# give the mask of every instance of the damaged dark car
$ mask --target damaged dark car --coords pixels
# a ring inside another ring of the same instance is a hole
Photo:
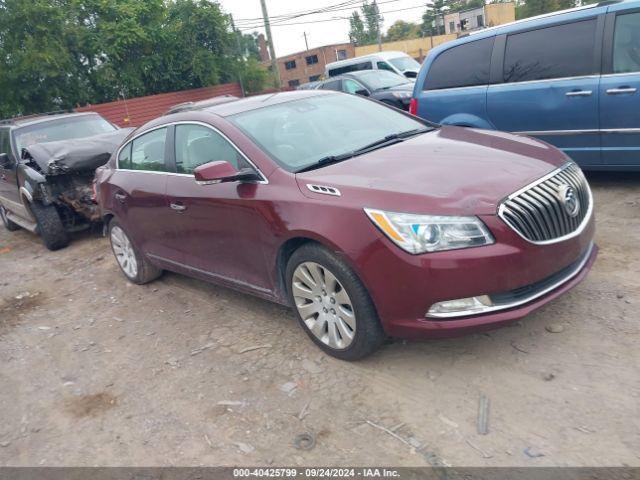
[[[63,248],[69,243],[69,233],[87,228],[101,220],[93,192],[93,181],[96,168],[106,163],[112,153],[133,129],[120,129],[96,113],[88,112],[33,116],[0,121],[0,216],[5,227],[11,231],[22,228],[40,235],[46,247],[51,250]]]

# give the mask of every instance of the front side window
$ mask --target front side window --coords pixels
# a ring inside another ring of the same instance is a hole
[[[167,127],[154,130],[135,139],[131,143],[130,169],[134,170],[149,171],[167,171],[165,161],[165,144]]]
[[[360,90],[363,90],[364,88],[362,85],[355,81],[350,79],[344,79],[343,82],[343,91],[347,93],[354,94]]]
[[[124,169],[131,169],[131,148],[132,144],[130,141],[126,146],[122,148],[118,156],[118,167]]]
[[[640,72],[640,12],[622,15],[619,15],[616,19],[614,38],[613,63],[613,73],[617,73]]]
[[[379,61],[378,63],[377,61],[377,66],[378,70],[384,70],[394,72],[396,71],[387,63],[383,61]]]
[[[340,90],[340,86],[341,82],[340,80],[332,80],[334,81],[329,81],[322,84],[320,88],[324,90]]]
[[[417,61],[410,57],[406,56],[407,57],[398,57],[389,59],[389,62],[399,70],[403,72],[408,70],[412,70],[416,71],[420,70],[420,65]]]
[[[592,19],[510,35],[507,39],[504,63],[504,82],[519,82],[558,78],[577,77],[596,73],[594,67],[594,55],[596,32],[596,20]]]
[[[425,81],[425,90],[431,90],[471,86],[482,85],[487,85],[489,81],[490,65],[494,39],[492,37],[456,46],[443,52],[436,58],[430,68]]]
[[[424,123],[408,115],[388,109],[387,107],[355,95],[333,94],[335,95],[320,95],[268,106],[226,117],[266,152],[272,158],[287,171],[296,171],[317,163],[320,159],[356,150],[393,134],[427,129]]]
[[[206,126],[194,124],[176,125],[175,132],[175,156],[177,173],[191,174],[198,166],[215,161],[226,161],[233,165],[237,170],[250,166],[241,155],[221,134]]]
[[[411,83],[407,78],[394,72],[380,71],[372,71],[370,72],[364,72],[358,75],[358,77],[368,88],[372,90],[387,89],[401,85]]]

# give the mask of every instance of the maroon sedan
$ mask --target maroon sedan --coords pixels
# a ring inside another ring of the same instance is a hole
[[[154,280],[165,269],[236,288],[293,307],[302,329],[326,352],[341,359],[358,359],[377,349],[387,336],[411,338],[443,336],[494,327],[521,317],[570,289],[584,278],[595,259],[593,204],[590,189],[580,169],[557,149],[537,140],[504,133],[452,127],[437,127],[368,99],[333,92],[298,91],[243,99],[161,117],[136,130],[97,174],[98,196],[116,258],[127,279],[139,284]]]

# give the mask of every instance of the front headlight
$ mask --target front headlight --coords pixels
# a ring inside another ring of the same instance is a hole
[[[481,220],[474,216],[443,216],[421,215],[389,212],[365,208],[365,212],[377,227],[391,240],[407,252],[414,254],[479,246],[493,244],[494,238]]]

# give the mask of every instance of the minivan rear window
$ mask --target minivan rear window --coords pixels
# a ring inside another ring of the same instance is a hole
[[[596,31],[596,19],[590,19],[516,34],[508,35],[507,39],[504,63],[504,82],[517,82],[583,76],[596,73],[594,66],[594,55]]]
[[[424,86],[424,90],[431,90],[479,85],[485,85],[489,83],[489,77],[491,57],[494,41],[493,37],[456,46],[443,52],[435,60],[428,71]]]

